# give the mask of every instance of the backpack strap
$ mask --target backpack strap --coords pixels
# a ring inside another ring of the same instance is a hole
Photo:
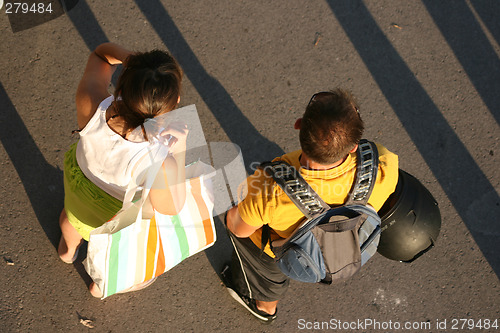
[[[330,209],[330,206],[323,201],[319,196],[309,185],[295,168],[284,161],[278,161],[274,162],[264,162],[259,165],[267,174],[271,176],[280,187],[305,216],[310,219],[321,214]],[[265,247],[270,240],[270,228],[268,224],[264,224],[262,228],[261,245],[261,255],[263,254]]]
[[[316,217],[331,209],[309,185],[295,168],[284,161],[278,161],[274,162],[264,162],[259,165],[267,174],[271,176],[284,192],[304,215],[307,219],[312,220]],[[354,183],[345,206],[350,205],[366,205],[374,186],[378,169],[378,151],[375,144],[365,139],[361,139],[358,145],[357,154],[357,170]],[[344,223],[331,221],[330,227],[335,229],[336,233],[354,228],[356,224],[356,220],[352,220]],[[270,228],[266,223],[262,230],[261,252],[262,251],[270,240]]]
[[[312,218],[331,208],[328,204],[327,205],[303,178],[295,168],[284,161],[278,161],[274,162],[264,162],[260,164],[266,173],[271,176],[293,202],[307,218]],[[349,195],[349,197],[345,205],[366,205],[374,186],[378,170],[378,151],[376,145],[372,142],[365,139],[361,139],[358,145],[357,154],[357,170],[354,183]]]
[[[373,189],[375,183],[378,170],[378,151],[376,145],[372,142],[365,139],[361,139],[358,145],[357,154],[357,171],[354,184],[349,195],[349,197],[345,205],[366,205]]]
[[[268,175],[270,175],[291,200],[307,218],[312,218],[323,213],[330,208],[309,185],[295,168],[284,161],[277,161],[275,162],[263,162],[260,165]]]

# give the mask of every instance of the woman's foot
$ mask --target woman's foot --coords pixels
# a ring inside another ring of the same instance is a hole
[[[103,296],[103,294],[96,284],[93,281],[89,286],[89,290],[92,295],[93,296],[97,298],[102,298]]]
[[[83,240],[81,236],[75,228],[71,224],[68,219],[64,208],[60,215],[59,223],[62,233],[60,241],[58,247],[58,254],[62,261],[66,263],[71,264],[77,259],[79,247],[83,244]]]
[[[77,259],[79,251],[80,246],[83,244],[83,238],[77,246],[72,248],[68,248],[68,246],[63,236],[61,236],[58,248],[58,252],[60,259],[64,262],[68,264],[72,264]]]

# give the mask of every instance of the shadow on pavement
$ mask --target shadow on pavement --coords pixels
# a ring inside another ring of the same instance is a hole
[[[225,88],[213,77],[208,74],[188,44],[164,7],[159,0],[141,1],[135,0],[136,4],[142,12],[170,52],[178,61],[195,88],[232,142],[240,146],[246,164],[247,172],[252,172],[249,167],[249,162],[267,160],[283,154],[283,150],[275,143],[270,141],[259,133],[237,106]],[[232,247],[220,218],[216,218],[217,235],[218,239],[215,245],[204,251],[215,271],[219,274],[224,263],[230,261]]]
[[[63,174],[62,170],[53,167],[47,162],[40,151],[11,101],[1,82],[0,85],[0,105],[2,105],[2,112],[0,112],[0,140],[20,178],[32,207],[39,222],[47,237],[54,247],[57,248],[61,233],[58,223],[59,217],[64,201]],[[53,3],[57,8],[53,15],[45,18],[34,20],[25,19],[21,20],[14,19],[13,31],[17,32],[37,26],[57,17],[65,12],[70,18],[87,45],[91,51],[100,43],[108,41],[93,14],[85,1],[73,0],[61,0],[57,3]],[[83,280],[90,284],[89,278],[79,260],[74,264]]]
[[[95,16],[89,7],[85,0],[79,0],[78,5],[73,8],[74,9],[66,13],[69,18],[87,46],[90,52],[89,53],[93,51],[99,45],[106,42],[110,42],[106,35],[102,29]]]
[[[471,2],[471,5],[479,16],[495,40],[497,44],[500,44],[500,22],[498,19],[498,14],[500,10],[500,4],[498,1],[482,0],[475,0]]]
[[[0,105],[2,105],[2,110],[0,113],[0,141],[8,155],[10,160],[17,172],[36,216],[49,241],[56,247],[58,243],[60,235],[60,231],[58,223],[59,215],[63,206],[63,176],[61,170],[50,165],[45,159],[29,132],[11,101],[1,82],[0,85]]]
[[[498,221],[500,199],[495,189],[465,147],[432,100],[417,80],[404,61],[381,30],[366,7],[361,0],[342,2],[327,0],[329,6],[388,101],[412,140],[465,224],[486,258],[498,276],[500,276],[500,258],[497,254],[499,229]],[[491,82],[491,94],[499,89],[500,81]]]
[[[499,125],[500,123],[500,95],[497,90],[500,80],[500,60],[498,56],[473,13],[465,1],[443,2],[439,1],[425,0],[423,2],[443,36],[466,72],[475,88]],[[500,2],[496,1],[472,1],[471,4],[475,9],[479,16],[498,43],[500,36],[500,21],[498,17],[500,10]]]
[[[85,0],[79,0],[77,6],[72,10],[66,13],[81,37],[86,44],[89,50],[89,53],[93,51],[101,44],[110,41],[100,26],[95,16]],[[112,83],[115,87],[121,70],[117,70],[113,74],[112,79]]]
[[[56,1],[31,3],[11,2],[6,3],[5,13],[8,17],[11,28],[14,33],[35,27],[57,18],[73,8],[79,0],[58,0]],[[4,1],[0,1],[1,5]]]
[[[188,44],[164,7],[159,0],[141,1],[135,0],[137,5],[173,56],[177,59],[187,76],[232,142],[240,146],[249,172],[248,166],[249,162],[267,160],[283,154],[283,150],[275,143],[270,141],[258,132],[252,124],[239,109],[225,88],[213,77],[208,74]]]

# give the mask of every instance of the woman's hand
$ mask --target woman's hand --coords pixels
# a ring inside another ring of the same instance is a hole
[[[122,64],[126,65],[124,63],[128,56],[132,54],[132,52],[116,44],[112,43],[103,43],[96,48],[94,52],[99,58],[107,63],[112,66]]]
[[[160,133],[160,136],[164,138],[168,142],[167,144],[169,147],[169,153],[175,156],[179,153],[185,153],[186,147],[187,136],[189,132],[189,130],[186,124],[181,122],[171,122],[167,127],[167,128]]]

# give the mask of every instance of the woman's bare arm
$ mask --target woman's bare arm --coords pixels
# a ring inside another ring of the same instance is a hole
[[[186,196],[185,169],[186,142],[188,131],[186,124],[176,123],[172,123],[166,130],[162,132],[162,136],[171,136],[170,149],[170,153],[164,162],[160,171],[150,192],[150,199],[152,204],[156,211],[163,214],[170,215],[174,215],[178,214],[184,205]]]
[[[108,88],[111,82],[112,75],[116,69],[116,65],[123,63],[132,52],[114,43],[105,43],[98,46],[89,56],[85,70],[78,86],[76,96],[77,117],[79,129],[83,129],[88,122],[92,117],[96,111],[98,106],[105,98],[109,96]]]
[[[185,179],[180,179],[178,170],[180,165],[184,169],[184,165],[179,163],[170,155],[164,162],[160,171],[150,192],[150,200],[155,210],[162,214],[169,215],[177,215],[183,207],[186,195],[185,192]]]

